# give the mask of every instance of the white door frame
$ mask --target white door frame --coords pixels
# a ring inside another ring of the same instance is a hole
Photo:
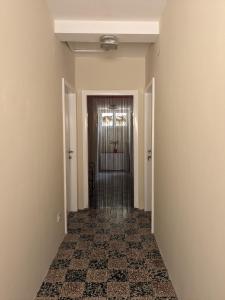
[[[151,201],[152,199],[151,208],[152,208],[151,215],[152,213],[151,219],[151,223],[152,233],[154,233],[155,229],[155,205],[154,188],[155,180],[154,175],[155,153],[155,78],[152,78],[151,82],[148,84],[145,90],[145,94],[144,101],[147,106],[146,101],[149,101],[149,94],[151,94],[151,121],[152,123],[151,130],[152,150],[151,148],[152,154],[151,152],[152,159],[151,180],[152,180],[151,185],[152,188],[151,193]],[[146,159],[144,162],[145,177],[144,175],[144,194],[145,206],[145,210],[147,210],[147,203],[148,197],[147,192],[147,188],[146,188],[148,183],[147,180],[147,168]],[[145,132],[144,153],[144,158],[146,158],[147,152],[148,151],[147,146],[147,129],[148,125],[147,120],[148,116],[147,113],[147,109],[145,109]]]
[[[139,209],[138,189],[139,191],[138,178],[139,178],[138,174],[138,153],[139,149],[138,144],[139,146],[138,139],[138,90],[82,90],[82,110],[83,144],[83,186],[84,208],[89,208],[89,201],[88,178],[88,121],[87,100],[87,96],[133,96],[133,134],[134,142],[133,140],[134,148],[134,207]]]
[[[63,131],[63,168],[64,188],[64,223],[65,233],[67,234],[68,230],[67,229],[67,213],[68,209],[67,188],[67,172],[66,168],[67,162],[67,157],[68,153],[66,153],[66,104],[66,89],[68,89],[70,98],[74,103],[72,110],[70,110],[70,113],[76,113],[76,95],[73,87],[63,78],[62,79],[62,111]],[[73,171],[77,172],[77,152],[75,148],[74,151],[74,156],[73,158],[75,171],[74,169]],[[74,197],[74,211],[77,211],[77,197]],[[76,133],[72,132],[73,135],[73,139],[75,139],[75,147],[76,145]],[[75,175],[77,174],[72,174],[73,178],[78,176]],[[76,182],[73,183],[76,184]],[[71,122],[71,117],[70,120]]]

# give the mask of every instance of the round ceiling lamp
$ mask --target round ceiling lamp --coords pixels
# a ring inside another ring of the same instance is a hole
[[[118,38],[116,36],[112,35],[104,35],[100,37],[100,46],[103,50],[108,51],[112,50],[116,50],[118,49],[119,41],[118,43]]]

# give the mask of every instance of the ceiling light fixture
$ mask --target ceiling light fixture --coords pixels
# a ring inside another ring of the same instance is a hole
[[[100,37],[100,45],[101,49],[106,50],[104,51],[117,50],[118,48],[119,42],[117,37],[113,35],[104,35]]]

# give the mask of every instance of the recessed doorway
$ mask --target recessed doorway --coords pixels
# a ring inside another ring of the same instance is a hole
[[[82,97],[83,141],[83,187],[84,207],[105,208],[103,207],[116,208],[120,207],[133,208],[139,208],[138,193],[138,91],[82,91]]]
[[[134,183],[133,152],[133,96],[97,96],[87,96],[88,122],[88,165],[89,203],[89,207],[94,208],[119,208],[128,209],[134,207]]]

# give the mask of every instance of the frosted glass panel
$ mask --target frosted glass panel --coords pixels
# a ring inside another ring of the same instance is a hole
[[[113,113],[101,113],[102,125],[103,126],[112,127],[114,122],[113,117]]]
[[[127,126],[128,123],[127,120],[128,113],[116,113],[115,116],[115,120],[116,124],[114,125],[119,126]]]

